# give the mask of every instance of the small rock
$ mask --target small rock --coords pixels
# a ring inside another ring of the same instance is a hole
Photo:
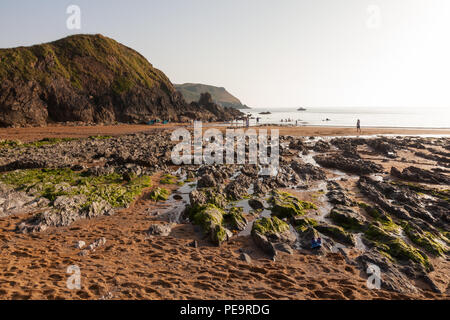
[[[176,193],[173,197],[174,200],[182,200],[183,198],[181,195],[177,194]]]
[[[253,209],[257,210],[259,209],[263,209],[264,207],[263,202],[257,199],[250,199],[248,202],[250,207]]]
[[[85,247],[86,243],[83,241],[78,241],[75,246],[77,249],[83,249],[81,248]]]
[[[87,256],[89,252],[88,250],[83,250],[79,252],[79,255],[82,256]]]
[[[195,248],[198,248],[198,243],[195,239],[194,241],[188,244],[188,246]]]
[[[240,260],[241,260],[246,262],[250,264],[252,261],[251,257],[247,254],[245,253],[241,253],[240,258],[239,256]]]
[[[292,255],[294,252],[292,248],[289,244],[285,243],[275,243],[274,246],[275,250],[276,250],[287,253]]]
[[[169,236],[171,232],[172,226],[172,224],[152,224],[147,231],[147,234],[151,235],[164,236]]]

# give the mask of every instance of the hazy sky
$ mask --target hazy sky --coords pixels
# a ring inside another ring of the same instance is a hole
[[[124,1],[102,0],[79,1],[49,0],[0,0],[0,48],[34,44],[55,40],[74,33],[101,33],[139,51],[155,66],[165,72],[174,83],[195,82],[226,87],[233,94],[251,107],[398,106],[427,106],[450,107],[450,0],[206,0],[132,0]],[[81,30],[68,30],[66,9],[71,3],[81,7]]]

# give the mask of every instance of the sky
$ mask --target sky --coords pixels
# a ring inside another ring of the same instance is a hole
[[[0,0],[0,49],[48,42],[76,33],[104,34],[140,52],[156,67],[161,70],[175,83],[195,82],[224,87],[244,103],[255,108],[341,107],[431,107],[450,108],[450,0],[198,0],[82,0]],[[66,11],[69,5],[78,5],[81,11],[81,30],[68,30],[66,23],[70,15]]]

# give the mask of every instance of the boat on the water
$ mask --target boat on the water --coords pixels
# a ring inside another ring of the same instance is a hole
[[[296,110],[298,111],[306,111],[307,109],[303,107],[301,107]]]

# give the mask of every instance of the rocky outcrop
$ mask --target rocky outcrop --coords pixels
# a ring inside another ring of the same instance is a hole
[[[263,218],[258,220],[254,222],[251,233],[254,241],[256,245],[260,247],[263,251],[274,256],[276,255],[276,246],[283,243],[288,245],[292,245],[296,241],[296,237],[290,230],[288,224],[281,220],[276,217],[270,218]]]
[[[391,169],[391,175],[400,179],[417,182],[436,184],[440,184],[449,185],[450,183],[450,179],[447,175],[412,166],[405,168],[401,173],[397,168],[393,167]]]
[[[120,122],[129,123],[143,123],[156,118],[175,121],[186,121],[190,119],[207,120],[228,120],[242,113],[236,110],[210,104],[201,103],[190,105],[186,103],[180,93],[176,91],[169,79],[159,70],[155,68],[139,53],[102,35],[75,35],[54,42],[34,46],[0,50],[0,126],[6,127],[15,126],[43,126],[53,122],[110,123]]]
[[[183,84],[174,84],[175,88],[180,92],[188,103],[198,101],[202,93],[209,93],[212,97],[215,103],[223,107],[231,107],[237,109],[249,109],[247,106],[242,104],[240,100],[229,93],[225,88],[202,84],[187,83]]]
[[[378,173],[383,171],[382,166],[379,165],[371,161],[347,157],[347,155],[343,154],[336,154],[334,155],[318,155],[314,157],[317,163],[324,167],[328,168],[332,168],[355,174],[362,175],[367,175],[373,173]]]

